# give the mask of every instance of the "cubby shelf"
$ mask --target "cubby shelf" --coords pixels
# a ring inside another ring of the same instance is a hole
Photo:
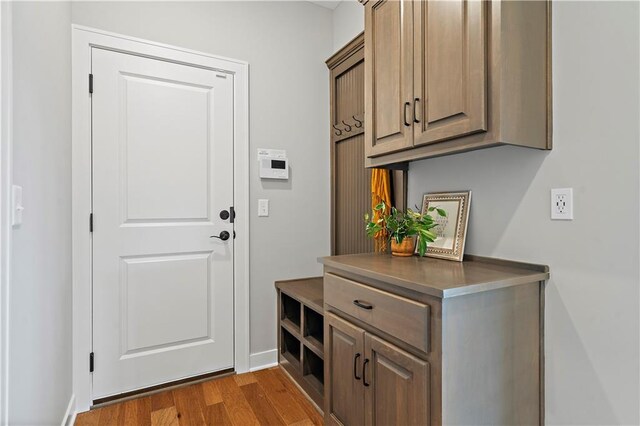
[[[283,281],[279,281],[275,283],[278,295],[278,334],[279,364],[299,386],[303,389],[319,411],[322,413],[324,389],[324,350],[323,281],[322,277],[309,278]]]

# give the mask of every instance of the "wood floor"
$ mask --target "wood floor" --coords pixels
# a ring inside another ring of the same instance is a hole
[[[132,425],[150,425],[175,426],[198,425],[232,425],[236,426],[255,425],[322,425],[322,417],[301,392],[280,369],[280,367],[249,373],[230,376],[175,389],[136,399],[114,404],[79,414],[75,422],[75,426]]]

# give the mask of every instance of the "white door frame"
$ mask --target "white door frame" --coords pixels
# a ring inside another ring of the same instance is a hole
[[[73,384],[77,412],[89,410],[93,400],[91,374],[89,370],[89,354],[92,350],[91,237],[89,230],[89,216],[91,209],[91,116],[88,78],[91,68],[91,48],[96,47],[193,66],[233,73],[235,82],[234,93],[234,207],[239,217],[234,226],[237,232],[234,257],[234,359],[236,373],[249,371],[249,136],[249,66],[247,62],[226,58],[76,25],[72,25],[72,213],[73,297]],[[100,368],[100,354],[96,354],[96,368]]]
[[[9,329],[9,290],[11,243],[11,205],[10,198],[12,178],[12,22],[12,6],[10,2],[0,4],[0,424],[8,424],[8,371],[9,361],[8,357],[9,341],[8,337]]]

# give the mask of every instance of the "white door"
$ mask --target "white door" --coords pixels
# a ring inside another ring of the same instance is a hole
[[[223,220],[219,213],[233,206],[233,78],[231,74],[106,50],[92,48],[93,93],[92,97],[93,193],[93,321],[95,364],[93,379],[94,399],[233,367],[234,363],[233,278],[233,226],[231,218]],[[223,230],[232,236],[226,240],[216,238]]]

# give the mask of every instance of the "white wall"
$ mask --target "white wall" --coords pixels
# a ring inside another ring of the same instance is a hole
[[[336,52],[352,39],[358,35],[364,28],[364,7],[356,0],[342,0],[338,6],[333,11],[333,51]]]
[[[13,182],[23,187],[24,223],[12,232],[13,255],[11,265],[9,337],[9,424],[61,424],[72,393],[71,350],[72,337],[71,308],[71,119],[70,3],[31,3],[15,2],[13,6]]]
[[[639,384],[639,240],[639,97],[639,3],[553,2],[553,35],[554,149],[550,152],[504,147],[411,163],[409,171],[409,205],[420,204],[422,193],[440,190],[472,189],[473,196],[467,244],[468,253],[550,264],[552,277],[546,289],[546,423],[551,424],[638,424]],[[574,187],[575,220],[571,222],[550,221],[550,189],[554,187]],[[350,31],[343,26],[339,31],[356,34],[363,29],[360,19],[353,18]],[[336,16],[333,23],[345,20]]]
[[[78,24],[248,61],[250,65],[251,177],[250,182],[251,270],[251,353],[257,353],[276,349],[276,304],[274,280],[319,275],[323,272],[315,258],[329,254],[329,213],[328,72],[324,62],[332,53],[331,10],[305,2],[75,2],[72,6],[72,21]],[[291,166],[290,180],[286,182],[262,182],[257,176],[257,148],[287,149]],[[270,199],[270,216],[257,218],[257,201],[260,197]],[[275,351],[270,355],[275,362]]]

